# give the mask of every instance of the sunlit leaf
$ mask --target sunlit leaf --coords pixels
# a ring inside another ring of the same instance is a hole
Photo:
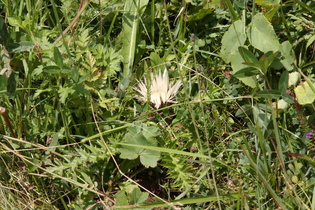
[[[275,52],[279,50],[280,44],[277,36],[272,26],[268,20],[267,20],[263,14],[259,13],[258,14],[254,16],[250,25],[247,31],[248,37],[251,44],[254,47],[265,53],[269,51],[271,51]]]
[[[315,93],[312,89],[307,82],[304,82],[298,86],[294,89],[298,103],[302,105],[309,104],[313,103],[315,99]],[[315,83],[312,83],[312,84],[315,89]]]
[[[238,20],[231,25],[228,30],[224,35],[221,42],[222,43],[221,54],[222,58],[226,63],[230,63],[233,59],[234,56],[238,54],[238,49],[239,47],[244,45],[246,38],[244,21]]]

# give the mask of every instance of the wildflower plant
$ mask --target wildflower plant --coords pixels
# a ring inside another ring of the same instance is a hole
[[[181,81],[177,81],[173,86],[169,83],[169,78],[168,74],[167,69],[165,69],[162,76],[161,71],[156,75],[151,74],[150,82],[149,80],[148,82],[145,78],[144,81],[140,81],[137,88],[133,88],[139,93],[138,99],[144,101],[148,101],[153,105],[155,109],[159,109],[159,108],[164,106],[169,103],[178,103],[175,101],[175,97],[179,89],[182,84]]]

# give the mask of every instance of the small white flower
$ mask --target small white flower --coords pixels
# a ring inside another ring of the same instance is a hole
[[[151,84],[148,91],[148,88],[147,90],[148,84],[145,78],[144,82],[140,80],[138,87],[139,88],[134,88],[140,95],[138,96],[140,100],[144,101],[148,100],[148,92],[150,92],[150,101],[154,106],[157,109],[164,105],[168,103],[178,103],[174,100],[176,93],[177,93],[180,86],[182,85],[180,81],[177,81],[174,86],[170,87],[169,83],[169,79],[167,70],[165,68],[163,75],[161,74],[161,70],[155,77],[152,73],[151,76]]]

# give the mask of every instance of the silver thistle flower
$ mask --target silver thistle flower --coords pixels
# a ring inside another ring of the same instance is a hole
[[[138,88],[133,88],[140,94],[138,98],[143,101],[147,101],[148,99],[148,94],[150,91],[150,101],[154,106],[157,110],[158,109],[162,106],[168,103],[178,103],[174,100],[177,92],[181,85],[182,85],[180,81],[177,81],[173,86],[169,85],[169,79],[167,70],[165,68],[163,75],[161,74],[161,70],[155,77],[152,73],[151,76],[151,83],[150,87],[148,84],[146,80],[142,81],[139,82]],[[146,88],[149,86],[149,90]]]

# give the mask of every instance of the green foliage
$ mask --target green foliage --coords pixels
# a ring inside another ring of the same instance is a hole
[[[220,1],[187,0],[183,1],[142,0],[88,1],[74,2],[69,0],[55,1],[5,1],[0,4],[0,204],[5,209],[88,209],[181,207],[187,209],[295,209],[310,209],[315,204],[314,193],[314,104],[315,99],[314,72],[314,54],[315,24],[312,17],[314,5],[313,1],[273,1],[269,0],[243,1],[232,0]],[[167,68],[171,85],[180,80],[182,85],[176,96],[176,102],[156,110],[149,105],[140,103],[134,87],[138,86],[138,81]]]
[[[154,126],[148,126],[145,124],[141,124],[137,125],[136,123],[135,127],[129,127],[127,132],[124,137],[124,143],[132,144],[134,145],[155,146],[157,145],[157,141],[155,137],[159,136],[158,128]],[[140,159],[141,164],[142,164],[146,167],[156,167],[157,165],[157,160],[158,162],[160,158],[160,154],[159,152],[141,148],[125,146],[121,146],[123,147],[119,149],[120,153],[120,158],[133,160],[139,157]]]
[[[116,196],[117,197],[116,206],[131,206],[137,204],[142,204],[148,197],[148,193],[144,192],[141,192],[139,188],[135,185],[127,185],[122,187],[122,190],[117,193]],[[117,209],[123,209],[125,208],[121,208],[117,207]]]

